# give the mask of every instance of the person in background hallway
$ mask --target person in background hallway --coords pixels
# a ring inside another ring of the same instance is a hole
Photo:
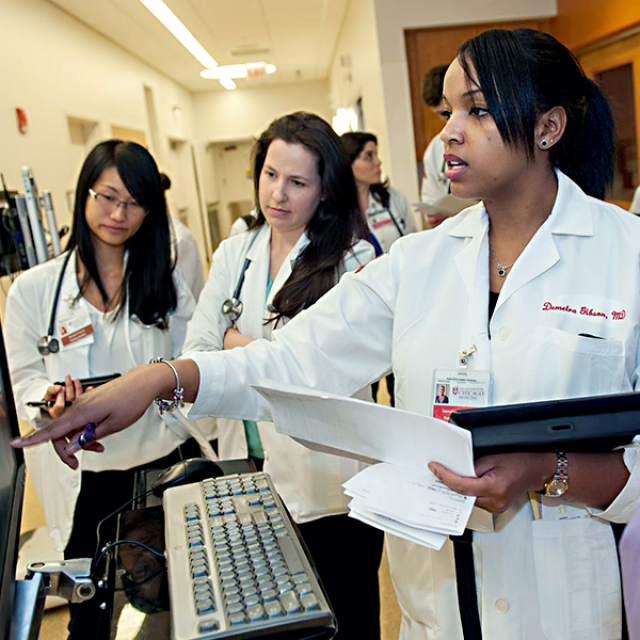
[[[65,401],[77,401],[83,394],[80,378],[122,373],[159,355],[168,359],[179,355],[195,302],[183,278],[175,271],[171,254],[169,221],[160,176],[155,161],[141,145],[112,139],[96,146],[85,160],[77,183],[72,234],[64,254],[24,272],[9,289],[4,328],[10,369],[19,417],[39,431],[65,411]],[[47,528],[57,548],[64,551],[65,558],[93,557],[97,547],[96,526],[101,519],[119,507],[132,495],[134,473],[142,467],[164,467],[181,459],[180,448],[189,436],[173,414],[160,417],[154,405],[145,411],[128,432],[108,437],[104,455],[94,453],[103,447],[96,444],[78,458],[78,474],[63,466],[50,443],[26,452],[29,473],[45,513]],[[72,606],[71,636],[83,640],[94,637],[98,603]],[[38,348],[40,338],[49,335],[56,339],[60,349],[45,356]],[[102,526],[103,541],[114,539],[117,521],[113,518]],[[27,401],[55,400],[51,408],[31,408]],[[185,457],[199,453],[192,440]],[[55,309],[53,332],[48,329]]]
[[[381,168],[382,164],[378,155],[377,139],[374,134],[361,132],[347,132],[340,137],[352,168],[357,186],[359,206],[370,233],[370,239],[376,250],[376,256],[387,252],[395,241],[405,235],[416,231],[415,220],[409,204],[401,192],[388,186],[382,179]],[[385,378],[391,406],[395,405],[393,373],[389,373]],[[373,400],[377,400],[379,384],[377,380],[372,386]]]
[[[175,253],[176,265],[182,273],[196,300],[197,301],[204,286],[204,271],[198,248],[197,243],[193,234],[185,224],[175,216],[170,216],[173,237],[172,247],[175,247]],[[161,173],[162,183],[166,198],[167,192],[171,187],[171,180],[165,173]]]
[[[271,342],[257,340],[241,350],[192,354],[175,362],[187,400],[195,400],[191,415],[231,415],[258,420],[270,415],[268,404],[248,386],[264,378],[347,396],[394,368],[397,407],[432,416],[435,375],[484,376],[487,401],[494,405],[639,391],[640,383],[640,219],[603,200],[613,180],[614,152],[613,120],[605,97],[568,49],[547,33],[526,29],[485,31],[465,43],[447,71],[444,87],[446,125],[441,133],[453,195],[483,200],[432,230],[398,239],[389,252],[355,274],[347,274],[323,298],[275,333]],[[473,605],[461,613],[478,615],[483,637],[492,640],[619,640],[622,635],[620,570],[611,523],[629,522],[640,502],[640,449],[635,442],[615,451],[526,451],[484,455],[475,461],[475,477],[459,476],[424,454],[425,466],[455,492],[476,497],[476,506],[493,514],[494,531],[471,533],[467,549],[475,561],[464,576],[477,583],[477,593],[466,591],[467,582],[457,581],[452,541],[437,552],[389,534],[386,539],[390,569],[402,613],[401,640],[462,640],[463,632],[457,594],[465,592]],[[170,398],[176,382],[167,366],[145,365],[83,397],[46,432],[39,432],[14,444],[21,447],[53,438],[64,461],[73,466],[78,431],[91,419],[100,438],[126,428],[157,397]],[[475,349],[467,359],[460,353],[472,345]],[[62,449],[69,436],[75,446]]]
[[[229,237],[243,233],[247,231],[255,222],[256,218],[255,211],[251,211],[253,212],[239,217],[232,223],[229,234]]]
[[[184,351],[203,352],[243,347],[258,338],[270,339],[274,332],[333,287],[342,273],[356,270],[374,258],[373,246],[358,238],[364,226],[357,204],[354,182],[338,138],[328,123],[313,114],[295,113],[274,120],[258,140],[252,152],[256,217],[248,230],[223,241],[215,253],[206,284],[189,327]],[[378,572],[384,536],[347,515],[348,500],[340,486],[363,467],[361,463],[311,451],[290,438],[276,432],[273,423],[218,418],[220,458],[253,458],[257,466],[270,474],[276,488],[299,527],[335,609],[339,626],[338,638],[379,638]],[[232,296],[244,275],[239,297],[244,309],[236,322],[222,312],[223,303]],[[344,576],[357,576],[360,606],[354,606],[352,583]]]
[[[429,143],[424,153],[423,160],[423,176],[421,186],[421,201],[431,205],[449,193],[449,181],[445,176],[444,144],[440,136],[436,135]],[[443,105],[442,98],[444,77],[449,65],[438,65],[428,71],[423,80],[423,99],[427,107],[438,116],[442,117]],[[438,227],[448,216],[441,214],[428,214],[427,218],[431,228]]]

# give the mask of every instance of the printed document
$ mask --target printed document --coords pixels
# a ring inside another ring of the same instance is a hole
[[[437,461],[460,475],[475,476],[470,432],[440,420],[406,411],[351,398],[346,398],[271,381],[267,381],[253,387],[269,401],[276,430],[297,440],[309,448],[379,464],[366,468],[345,484],[345,492],[352,497],[351,515],[389,532],[433,548],[440,548],[448,534],[461,534],[468,522],[475,502],[475,497],[462,496],[450,490],[429,471],[427,463]],[[492,530],[491,515],[478,509],[483,530]]]

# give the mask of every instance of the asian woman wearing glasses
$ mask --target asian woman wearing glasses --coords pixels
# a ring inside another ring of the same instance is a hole
[[[160,177],[155,161],[141,145],[112,139],[96,146],[85,160],[77,185],[72,234],[65,253],[20,275],[9,291],[4,330],[19,416],[38,430],[63,413],[66,402],[73,401],[84,392],[79,379],[123,372],[156,356],[170,357],[180,353],[188,321],[195,307],[193,296],[181,276],[175,271],[171,256],[169,221]],[[161,418],[155,407],[149,409],[129,432],[110,438],[103,456],[87,450],[80,459],[81,474],[69,472],[49,443],[26,453],[29,471],[45,513],[47,526],[57,548],[64,551],[67,558],[93,557],[96,546],[96,527],[99,521],[131,497],[133,471],[141,465],[164,466],[179,459],[176,449],[189,437],[174,415]],[[30,408],[27,401],[54,400],[51,408]],[[81,617],[74,621],[74,634],[82,627]],[[115,520],[104,524],[105,533],[115,526]],[[102,445],[95,445],[89,449],[100,450]]]

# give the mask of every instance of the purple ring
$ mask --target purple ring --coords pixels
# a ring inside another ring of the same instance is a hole
[[[78,438],[77,442],[80,447],[83,447],[93,441],[95,438],[96,423],[90,422],[86,424],[86,425],[83,431]]]

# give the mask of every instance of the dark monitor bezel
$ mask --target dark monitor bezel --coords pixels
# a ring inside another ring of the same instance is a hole
[[[13,617],[15,589],[15,574],[17,561],[24,491],[25,471],[24,458],[22,450],[11,449],[14,462],[13,493],[11,502],[8,532],[5,539],[4,532],[0,532],[0,560],[2,564],[0,571],[0,638],[4,640],[8,639],[10,634],[11,621]],[[4,343],[1,322],[0,324],[0,376],[2,380],[5,394],[7,415],[7,419],[10,429],[10,439],[20,436],[19,426]]]

